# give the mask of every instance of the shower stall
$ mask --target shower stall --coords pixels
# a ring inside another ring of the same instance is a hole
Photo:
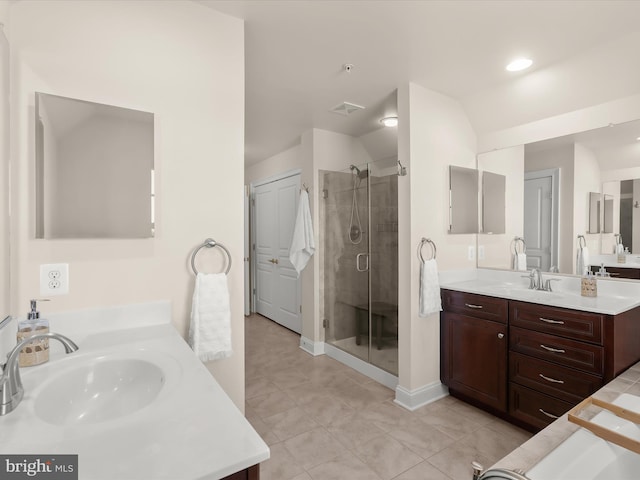
[[[385,168],[375,163],[351,166],[343,171],[322,171],[321,232],[324,273],[321,303],[324,308],[325,343],[345,353],[394,376],[398,375],[398,180],[396,167]]]

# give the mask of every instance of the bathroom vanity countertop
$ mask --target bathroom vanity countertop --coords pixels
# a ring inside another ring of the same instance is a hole
[[[503,272],[480,269],[460,274],[456,272],[444,272],[440,274],[440,287],[452,290],[507,299],[590,312],[612,315],[616,315],[640,306],[640,283],[621,280],[608,280],[598,279],[598,297],[585,297],[580,295],[580,278],[576,276],[562,276],[543,273],[544,280],[552,279],[552,292],[532,290],[528,289],[529,282],[528,278],[521,278],[528,272]]]
[[[513,470],[521,470],[528,472],[548,455],[553,452],[576,431],[582,428],[569,421],[566,413],[542,430],[490,468],[503,468]],[[608,402],[614,402],[621,394],[625,393],[640,396],[640,362],[638,362],[595,393],[592,397]],[[574,460],[567,458],[568,463]]]
[[[176,331],[169,323],[77,336],[55,327],[52,321],[52,331],[67,335],[79,345],[79,351],[67,355],[52,348],[51,360],[43,365],[21,369],[25,392],[24,399],[13,412],[0,417],[0,451],[4,454],[78,454],[79,478],[83,480],[104,480],[219,479],[269,459],[269,448]],[[160,358],[166,375],[162,391],[152,403],[133,413],[106,421],[84,423],[80,421],[61,426],[48,423],[40,419],[36,410],[36,399],[46,385],[63,372],[90,361],[103,358],[145,358]],[[52,347],[59,342],[51,341]]]

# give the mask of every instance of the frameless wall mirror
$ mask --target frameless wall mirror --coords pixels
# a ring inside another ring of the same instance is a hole
[[[450,224],[449,233],[455,234],[478,233],[478,170],[455,166],[449,166],[450,180],[450,204],[449,216]]]
[[[36,206],[35,210],[36,238],[148,238],[154,235],[153,181],[154,163],[154,115],[150,113],[36,92],[35,124],[36,154]]]
[[[601,202],[602,194],[595,192],[589,192],[589,220],[588,229],[587,233],[592,234],[601,233]]]
[[[505,233],[505,218],[506,206],[505,202],[506,186],[506,176],[490,172],[484,171],[481,172],[482,180],[482,224],[481,233],[492,234],[501,234]]]

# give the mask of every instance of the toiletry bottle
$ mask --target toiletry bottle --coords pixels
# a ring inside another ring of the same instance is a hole
[[[581,278],[581,295],[587,297],[597,297],[597,280],[595,275],[593,275],[591,271],[588,271],[586,275]]]
[[[17,341],[19,342],[28,337],[38,334],[49,332],[49,321],[40,318],[40,314],[37,310],[37,300],[30,300],[30,311],[27,316],[27,319],[18,323]],[[24,367],[38,365],[48,361],[49,359],[49,339],[41,339],[28,344],[22,349],[19,355],[19,366]]]

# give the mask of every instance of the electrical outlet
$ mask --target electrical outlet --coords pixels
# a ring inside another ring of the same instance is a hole
[[[69,294],[69,271],[68,264],[44,264],[40,266],[40,295],[47,296]]]
[[[468,260],[470,261],[474,261],[475,259],[475,246],[468,246]]]
[[[485,257],[485,249],[484,245],[479,245],[478,248],[478,260],[483,260]]]

